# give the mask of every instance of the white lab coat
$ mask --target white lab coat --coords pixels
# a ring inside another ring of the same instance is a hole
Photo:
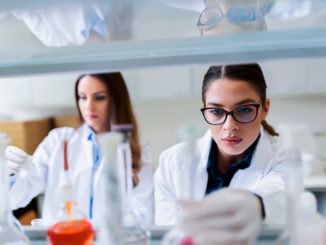
[[[87,139],[90,132],[89,126],[85,124],[76,130],[68,127],[53,129],[37,148],[33,156],[33,161],[36,167],[36,171],[25,174],[19,173],[15,182],[10,191],[10,205],[11,209],[15,209],[26,206],[30,202],[32,198],[44,191],[45,193],[42,213],[42,217],[46,223],[53,222],[59,213],[61,200],[60,195],[60,187],[65,183],[63,175],[63,170],[64,164],[63,159],[63,141],[68,139],[68,160],[70,179],[74,187],[74,199],[78,208],[88,217],[90,208],[90,184],[93,161],[92,158],[92,141]],[[144,224],[151,224],[153,217],[153,173],[151,165],[151,153],[149,145],[142,145],[141,169],[138,175],[140,182],[132,191],[129,207],[135,209],[136,218]],[[96,188],[101,168],[99,168],[94,179],[94,208],[96,201]],[[93,209],[93,216],[94,220],[101,215],[100,210]],[[103,165],[101,161],[100,166]]]
[[[154,195],[155,199],[155,223],[158,225],[172,225],[176,223],[180,214],[180,207],[177,200],[184,196],[184,193],[189,187],[187,176],[191,176],[192,183],[190,188],[193,188],[193,199],[200,200],[204,198],[208,179],[207,166],[208,157],[212,138],[210,130],[208,130],[203,137],[196,140],[192,156],[196,165],[190,169],[187,165],[190,165],[187,155],[191,154],[186,149],[186,145],[183,143],[178,144],[166,150],[160,155],[159,166],[155,173],[154,181],[155,189]],[[249,167],[245,169],[237,171],[230,182],[229,188],[238,188],[248,190],[262,197],[265,209],[266,216],[264,220],[266,224],[281,224],[285,222],[286,216],[286,194],[285,190],[286,186],[286,173],[289,165],[284,162],[285,158],[285,152],[277,138],[268,134],[265,130],[261,129],[261,135]]]

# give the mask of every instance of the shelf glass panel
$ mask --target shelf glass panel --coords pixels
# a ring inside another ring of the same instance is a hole
[[[81,0],[60,0],[44,1],[34,0],[29,6],[23,1],[16,0],[8,1],[0,0],[0,34],[0,77],[61,72],[92,72],[117,70],[142,67],[183,64],[216,63],[236,63],[281,58],[326,56],[326,0],[287,1],[231,0],[226,1],[206,0],[206,6],[194,0],[170,0],[166,1],[142,0],[135,1],[123,0],[90,0],[86,2]],[[182,5],[183,2],[194,2],[198,5]],[[292,1],[292,5],[284,5]],[[298,4],[304,2],[305,6]]]

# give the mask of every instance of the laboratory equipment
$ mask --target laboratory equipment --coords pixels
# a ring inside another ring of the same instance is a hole
[[[5,150],[8,145],[10,140],[5,133],[0,133],[0,244],[12,245],[17,244],[22,245],[26,244],[30,244],[29,240],[22,230],[20,225],[18,221],[16,220],[8,206],[9,196],[8,192],[9,188],[9,183],[6,164],[4,154],[5,154]]]
[[[130,140],[131,130],[133,129],[133,125],[129,124],[115,124],[117,125],[112,125],[111,130],[120,133],[122,137],[122,140],[118,147],[118,160],[119,162],[118,167],[118,171],[121,194],[122,212],[122,222],[123,226],[139,226],[140,222],[134,212],[132,207],[128,206],[130,205],[131,192],[133,188],[132,167],[132,155],[131,151]]]
[[[124,199],[129,197],[130,194],[133,187],[132,174],[132,157],[131,153],[130,140],[129,140],[131,133],[132,128],[133,130],[133,125],[129,124],[115,124],[117,125],[112,125],[111,130],[120,133],[122,137],[122,140],[118,147],[118,156],[120,164],[118,166],[121,170],[122,171],[118,171],[121,187],[121,195],[122,201],[124,204]]]
[[[98,237],[97,242],[101,244],[117,245],[122,244],[126,245],[130,244],[137,245],[146,245],[149,243],[150,237],[149,233],[136,224],[128,223],[126,226],[123,222],[123,216],[132,215],[132,211],[126,214],[126,209],[123,209],[123,205],[121,199],[121,182],[119,172],[124,171],[121,166],[125,167],[125,162],[131,162],[131,155],[130,150],[125,151],[125,147],[129,146],[128,133],[132,128],[132,125],[121,125],[117,126],[114,126],[113,129],[123,131],[123,133],[119,133],[115,131],[102,135],[97,136],[103,156],[103,164],[99,182],[99,195],[97,198],[97,208],[101,209],[102,218],[96,222],[99,228]],[[131,164],[130,166],[130,175],[128,178],[132,179],[131,172]],[[128,194],[125,198],[125,202],[128,198]],[[128,187],[126,183],[123,188]],[[132,186],[130,186],[129,191],[131,190]]]
[[[99,208],[103,216],[96,222],[99,228],[97,239],[99,244],[116,245],[123,244],[123,231],[121,223],[121,203],[119,187],[118,172],[117,166],[118,162],[117,150],[121,140],[121,135],[116,132],[111,132],[109,133],[97,135],[98,140],[102,154],[103,160],[103,164],[99,179],[98,189],[100,190],[96,200],[97,204],[97,208]]]
[[[198,136],[198,127],[191,125],[186,125],[178,129],[178,134],[184,143],[186,152],[184,154],[187,158],[187,162],[189,163],[188,167],[195,170],[196,168],[195,163],[197,162],[193,160],[195,148],[194,150],[195,143],[194,145],[195,140]],[[161,244],[164,245],[194,245],[191,235],[186,233],[178,224],[170,230],[163,238]],[[189,188],[185,189],[181,196],[179,201],[193,201],[197,198],[194,195],[194,188],[197,188],[191,173],[184,179],[185,183]],[[182,204],[181,209],[182,211]]]
[[[278,239],[278,243],[283,244],[284,242],[292,245],[296,245],[300,244],[300,232],[302,224],[299,218],[300,214],[299,206],[300,196],[304,189],[303,182],[303,165],[301,156],[301,152],[295,147],[287,146],[285,157],[286,157],[286,161],[289,166],[286,178],[287,196],[288,205],[287,212],[287,224],[284,231]]]
[[[47,234],[47,239],[51,245],[89,245],[93,242],[94,238],[94,232],[92,226],[90,222],[86,220],[86,216],[82,212],[78,210],[73,200],[73,190],[74,190],[69,177],[68,156],[67,152],[68,146],[68,142],[64,140],[64,172],[63,170],[64,178],[64,183],[61,189],[62,205],[55,224],[49,227]]]

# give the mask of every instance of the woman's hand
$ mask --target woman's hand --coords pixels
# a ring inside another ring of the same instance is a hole
[[[19,148],[14,146],[8,146],[6,149],[5,154],[7,162],[8,169],[9,175],[14,174],[16,174],[22,169],[29,171],[30,170],[34,170],[35,168],[34,164],[32,162],[32,157],[25,152]]]
[[[253,244],[255,241],[259,233],[262,221],[261,214],[261,204],[259,199],[254,195],[248,191],[236,189],[222,189],[222,190],[215,192],[208,196],[202,201],[197,203],[189,202],[182,202],[183,212],[180,225],[182,230],[189,234],[191,234],[195,245],[236,244]]]

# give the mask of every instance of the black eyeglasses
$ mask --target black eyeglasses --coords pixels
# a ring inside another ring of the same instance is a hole
[[[233,119],[237,122],[242,123],[249,123],[255,120],[257,116],[259,107],[260,107],[260,104],[249,104],[247,105],[239,106],[231,111],[227,111],[223,109],[219,108],[207,107],[209,108],[202,108],[200,109],[207,123],[211,124],[212,125],[218,125],[223,124],[226,120],[228,115],[232,115]]]

